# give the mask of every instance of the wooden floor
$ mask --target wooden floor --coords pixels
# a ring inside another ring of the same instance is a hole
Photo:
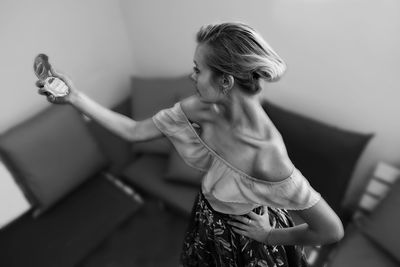
[[[143,206],[111,236],[91,255],[78,267],[161,267],[178,266],[180,253],[184,235],[188,222],[186,218],[164,207],[158,202],[152,199],[146,198]]]

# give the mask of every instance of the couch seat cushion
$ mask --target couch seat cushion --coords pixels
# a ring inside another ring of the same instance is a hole
[[[140,205],[102,176],[95,176],[83,184],[75,191],[61,201],[52,209],[35,219],[28,214],[21,217],[0,232],[0,266],[14,267],[29,266],[38,266],[42,267],[49,266],[66,267],[75,266],[104,240],[124,221],[133,215]]]
[[[186,215],[190,215],[194,201],[200,189],[200,187],[166,181],[164,177],[167,169],[168,157],[167,155],[152,154],[143,154],[142,156],[130,164],[123,170],[122,174],[126,181],[138,188],[156,197],[165,202],[169,206]]]

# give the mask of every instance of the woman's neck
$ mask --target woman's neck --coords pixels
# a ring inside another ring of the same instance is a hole
[[[232,129],[232,130],[247,134],[252,133],[257,136],[264,132],[265,127],[265,123],[260,123],[261,119],[266,119],[267,117],[264,112],[259,112],[263,110],[262,109],[258,97],[255,95],[252,96],[246,95],[237,88],[233,88],[230,92],[229,96],[223,101],[217,104],[217,111],[229,125]]]

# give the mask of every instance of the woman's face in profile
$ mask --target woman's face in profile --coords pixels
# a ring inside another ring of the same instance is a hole
[[[217,83],[213,78],[213,74],[211,70],[205,62],[205,57],[209,51],[210,48],[206,45],[200,43],[195,50],[194,59],[194,63],[193,72],[191,76],[192,80],[195,82],[197,94],[201,97],[203,101],[215,103],[223,97],[223,95],[220,90]]]

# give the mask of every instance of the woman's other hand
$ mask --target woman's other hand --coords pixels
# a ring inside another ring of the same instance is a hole
[[[269,235],[273,228],[270,224],[269,217],[268,209],[264,206],[264,212],[261,216],[252,211],[249,213],[241,216],[237,215],[231,215],[232,220],[227,222],[233,227],[234,232],[239,234],[250,238],[259,242],[266,243]]]
[[[47,99],[50,103],[57,104],[62,104],[71,103],[76,95],[78,94],[78,92],[73,83],[67,76],[63,74],[58,72],[52,67],[51,66],[50,71],[52,76],[61,80],[68,88],[68,94],[65,96],[61,97],[57,97],[48,92],[45,88],[45,82],[41,80],[36,81],[36,85],[39,89],[38,88],[38,93],[47,97]]]

